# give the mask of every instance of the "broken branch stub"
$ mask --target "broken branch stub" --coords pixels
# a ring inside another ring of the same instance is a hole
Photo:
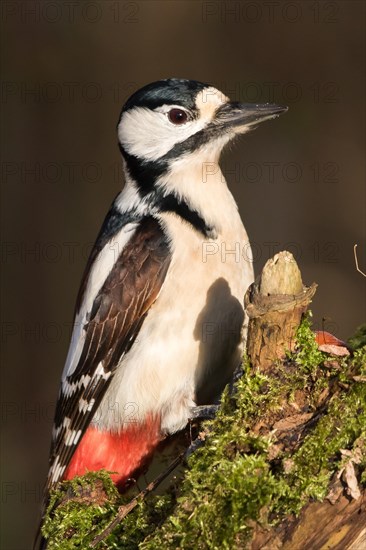
[[[282,251],[267,261],[260,276],[256,280],[248,289],[245,296],[245,306],[249,319],[247,343],[247,352],[253,366],[262,371],[269,370],[275,361],[284,359],[286,352],[294,349],[296,331],[316,291],[317,286],[314,282],[309,288],[303,285],[300,271],[292,254],[287,251]]]

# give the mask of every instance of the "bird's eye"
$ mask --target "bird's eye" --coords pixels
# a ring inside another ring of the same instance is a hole
[[[188,118],[188,115],[186,111],[176,108],[172,108],[168,113],[168,117],[170,122],[176,125],[181,125],[187,122]]]

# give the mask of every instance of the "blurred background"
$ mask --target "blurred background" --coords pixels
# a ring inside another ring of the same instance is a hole
[[[42,485],[45,478],[54,405],[70,335],[75,298],[86,259],[108,207],[123,184],[115,129],[121,107],[132,91],[152,81],[173,76],[210,82],[236,101],[273,102],[290,106],[289,113],[245,136],[223,155],[222,165],[253,245],[255,271],[258,275],[266,260],[281,249],[289,249],[298,261],[306,284],[316,281],[319,286],[312,306],[315,324],[346,340],[366,317],[366,281],[355,269],[353,246],[357,242],[360,267],[366,270],[365,231],[365,3],[361,1],[153,1],[2,1],[1,6],[2,38],[2,265],[2,440],[1,489],[2,515],[0,548],[8,550],[25,550],[30,547],[38,513]]]

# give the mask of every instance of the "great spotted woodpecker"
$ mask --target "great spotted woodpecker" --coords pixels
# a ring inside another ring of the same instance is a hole
[[[233,198],[218,165],[220,154],[224,146],[236,136],[285,111],[285,107],[269,104],[260,105],[232,102],[214,87],[197,81],[170,79],[149,84],[131,96],[123,108],[118,125],[118,135],[125,176],[125,187],[112,204],[88,261],[77,300],[73,334],[62,377],[54,424],[47,492],[60,480],[103,468],[117,473],[112,479],[122,486],[166,434],[171,434],[185,427],[195,405],[212,403],[229,380],[242,355],[244,318],[243,295],[254,279],[248,238]],[[237,255],[238,244],[243,247]]]

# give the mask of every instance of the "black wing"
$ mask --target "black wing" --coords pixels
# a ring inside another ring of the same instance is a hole
[[[157,297],[163,284],[171,259],[171,253],[168,239],[158,221],[152,217],[146,217],[138,224],[134,233],[120,254],[95,299],[87,322],[83,328],[85,339],[81,354],[75,369],[64,379],[56,409],[54,435],[51,449],[49,477],[47,483],[48,490],[61,478],[74,453],[78,443],[93,417],[98,406],[110,383],[116,368],[124,354],[129,350],[149,309]]]

